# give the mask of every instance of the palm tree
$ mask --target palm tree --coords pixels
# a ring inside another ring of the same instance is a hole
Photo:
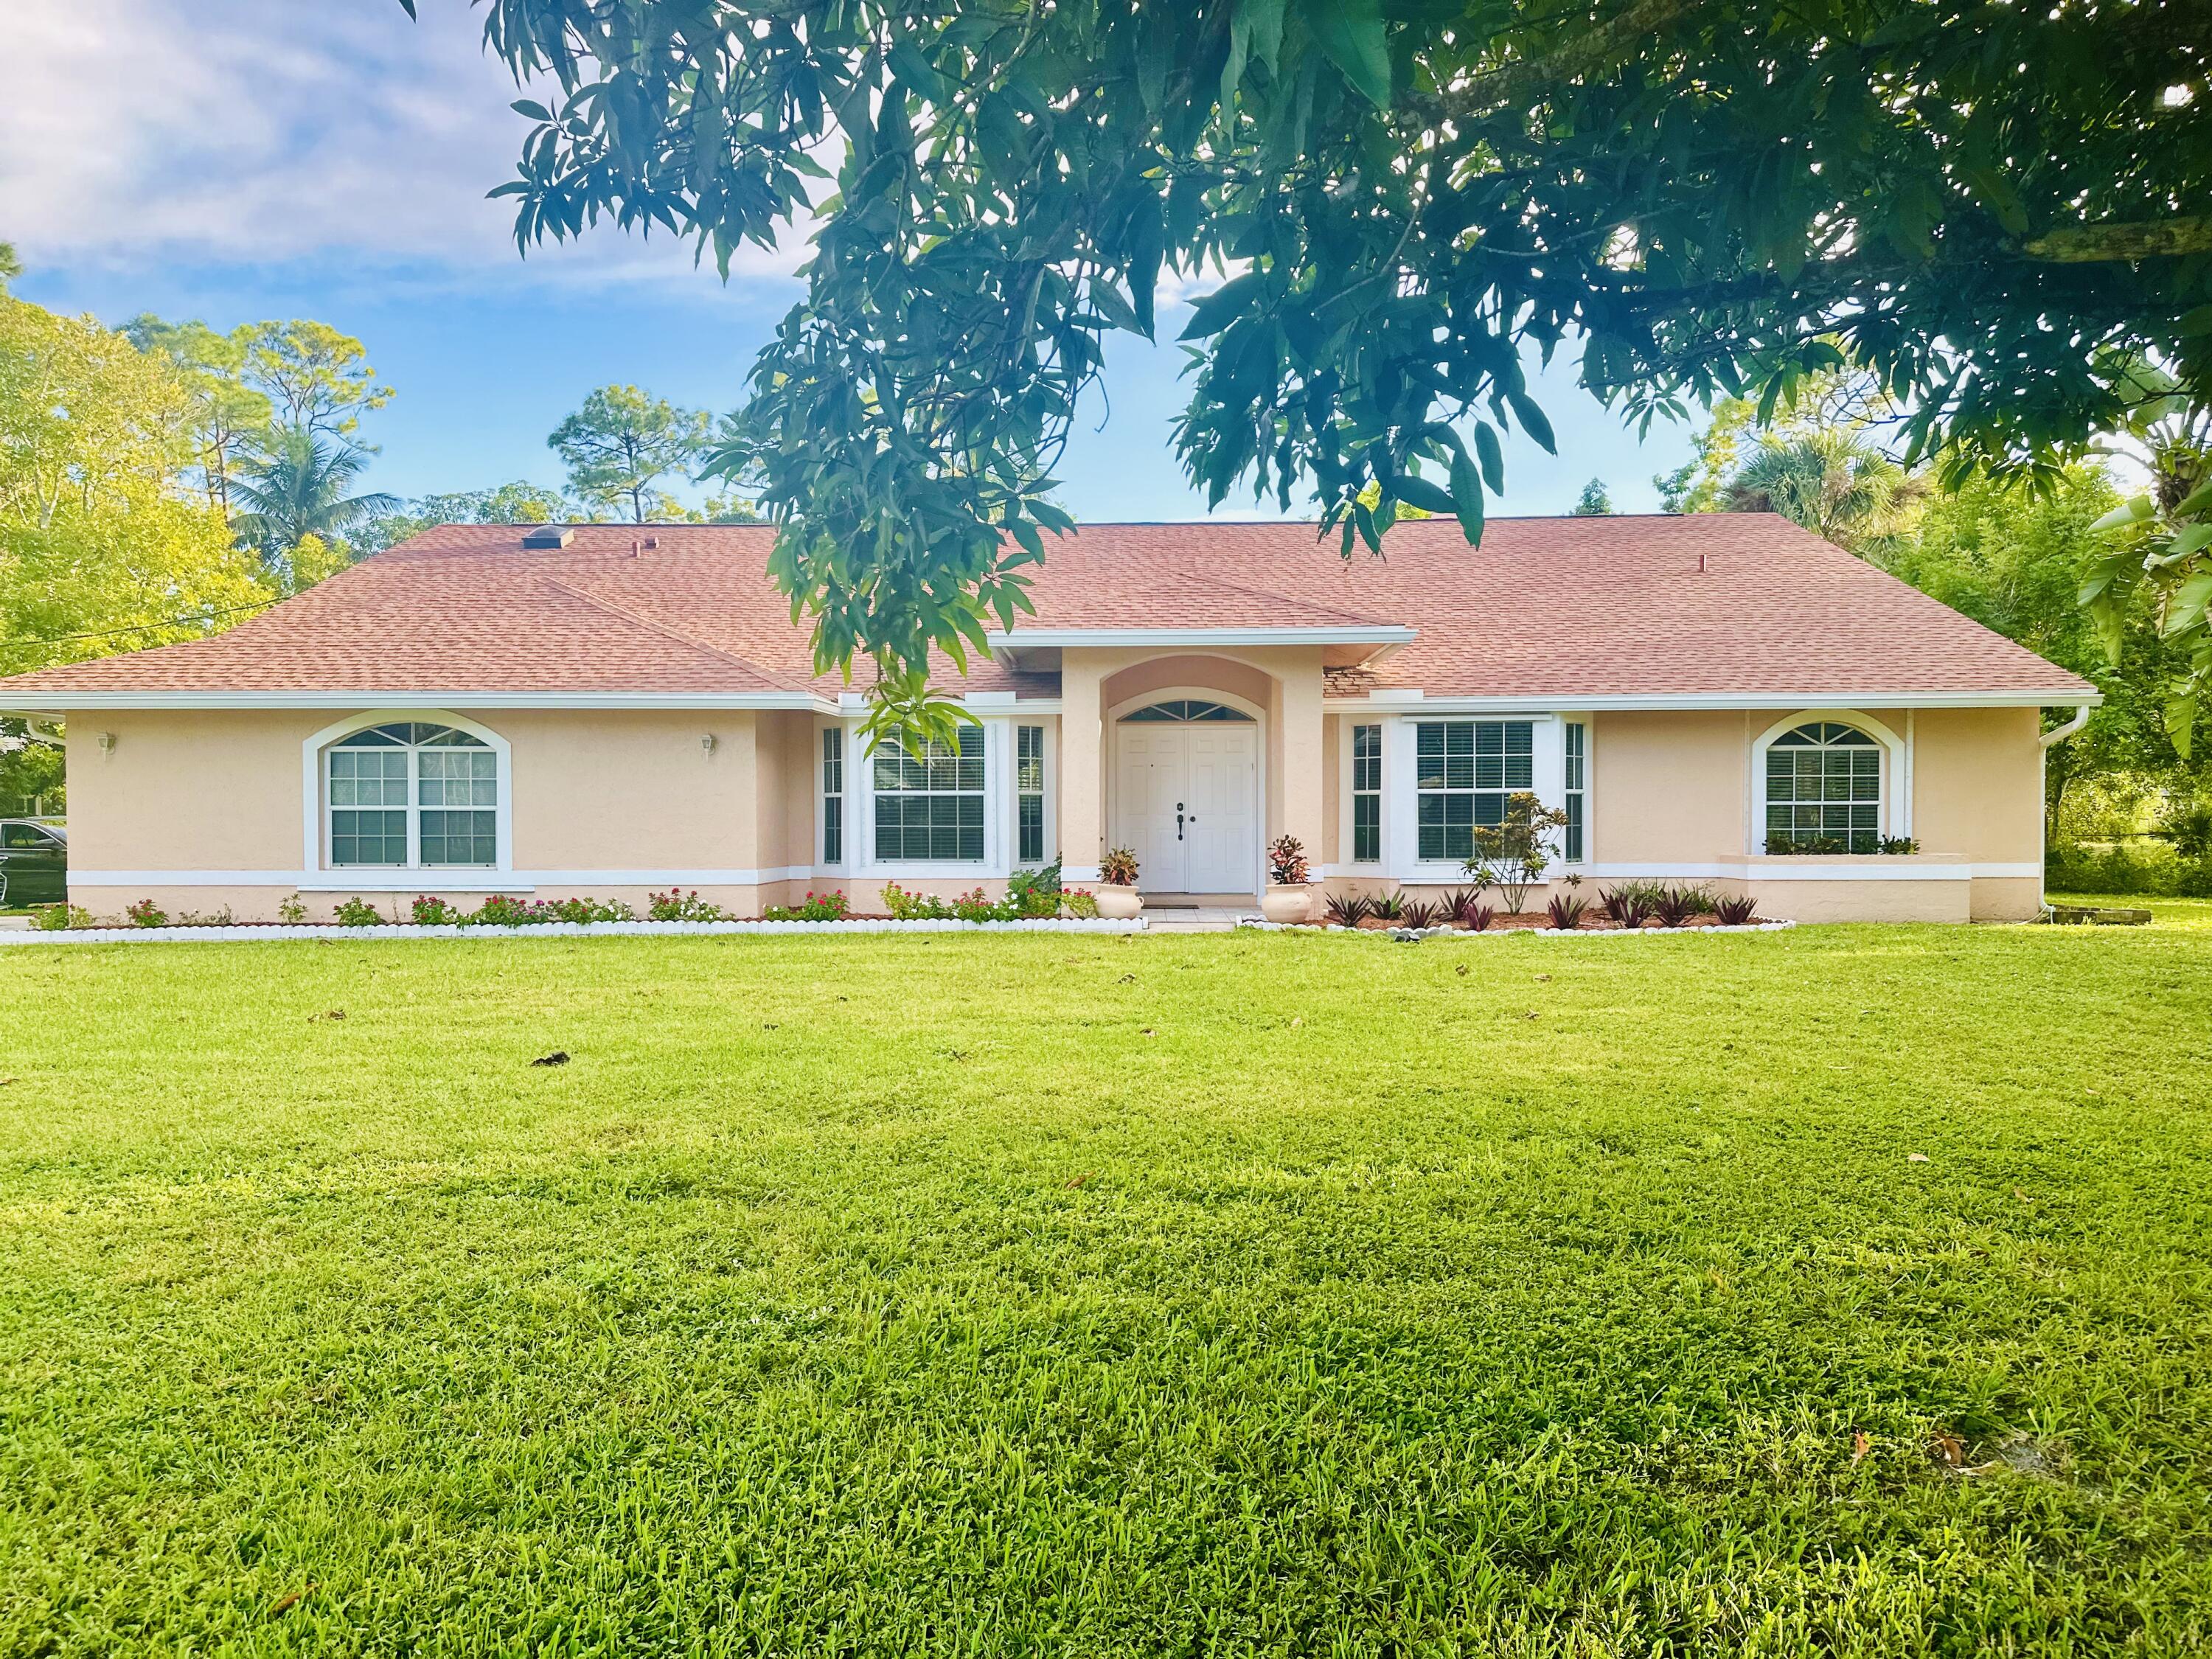
[[[1832,428],[1785,438],[1766,437],[1730,480],[1728,501],[1730,511],[1775,511],[1821,536],[1863,556],[1877,558],[1894,550],[1928,488],[1923,478],[1905,470],[1852,432]]]
[[[281,576],[286,553],[310,536],[328,543],[340,541],[377,515],[398,511],[402,504],[397,497],[379,492],[350,496],[347,492],[368,462],[366,453],[349,445],[330,441],[305,428],[280,428],[264,453],[248,465],[246,477],[233,485],[233,495],[247,510],[237,515],[234,524],[246,542],[258,549],[273,573]]]

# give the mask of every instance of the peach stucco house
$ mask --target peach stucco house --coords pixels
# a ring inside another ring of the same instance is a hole
[[[73,898],[102,915],[147,896],[165,907],[267,919],[295,891],[319,915],[349,895],[586,895],[631,900],[679,884],[741,913],[833,886],[872,908],[886,881],[943,893],[1000,884],[1013,869],[1062,857],[1071,882],[1095,879],[1102,848],[1134,848],[1150,901],[1249,902],[1273,836],[1300,836],[1332,889],[1457,885],[1471,830],[1522,787],[1570,813],[1558,875],[1686,878],[1754,895],[1767,915],[1806,919],[2018,919],[2038,908],[2042,871],[2042,709],[2094,703],[2092,687],[1777,516],[1733,515],[1494,520],[1477,550],[1447,521],[1397,526],[1384,559],[1341,558],[1301,525],[1097,525],[1049,546],[1030,617],[950,686],[981,720],[959,751],[924,763],[861,752],[855,690],[814,672],[809,639],[763,574],[772,532],[761,527],[447,526],[424,533],[216,638],[0,680],[0,709],[66,720]],[[1917,839],[1917,854],[1872,852],[1884,837]]]

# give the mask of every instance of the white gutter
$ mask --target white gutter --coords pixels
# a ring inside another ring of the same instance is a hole
[[[2092,712],[2093,704],[2085,702],[2078,706],[2075,714],[2070,720],[2042,734],[2039,738],[2039,747],[2045,750],[2078,733],[2084,726]]]
[[[1414,714],[1529,714],[1563,709],[1589,712],[1677,711],[1768,709],[1784,712],[1823,709],[2036,708],[2076,704],[2093,707],[2103,702],[2100,694],[2087,697],[2074,689],[1993,692],[1919,690],[1587,694],[1567,690],[1533,696],[1441,696],[1392,689],[1358,696],[1328,697],[1327,708],[1337,714],[1398,712]]]
[[[27,718],[33,712],[59,714],[103,709],[189,710],[195,709],[356,709],[363,708],[446,709],[713,709],[805,710],[827,714],[837,712],[836,699],[806,692],[699,693],[533,691],[396,690],[363,689],[261,691],[171,691],[66,690],[27,694],[15,691],[1,712]]]

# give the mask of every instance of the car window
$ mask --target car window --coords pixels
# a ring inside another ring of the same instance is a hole
[[[24,823],[9,823],[0,827],[0,848],[20,849],[46,850],[53,847],[52,840],[38,826]]]

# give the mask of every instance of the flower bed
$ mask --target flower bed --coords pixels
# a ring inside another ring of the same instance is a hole
[[[283,922],[78,927],[64,930],[9,930],[0,933],[0,945],[76,944],[304,939],[352,942],[473,937],[501,939],[824,933],[1026,932],[1125,933],[1145,931],[1145,920],[1120,921],[1066,917],[976,921],[861,917],[836,921],[730,920],[714,921],[536,922],[520,926],[389,924],[371,927]]]

